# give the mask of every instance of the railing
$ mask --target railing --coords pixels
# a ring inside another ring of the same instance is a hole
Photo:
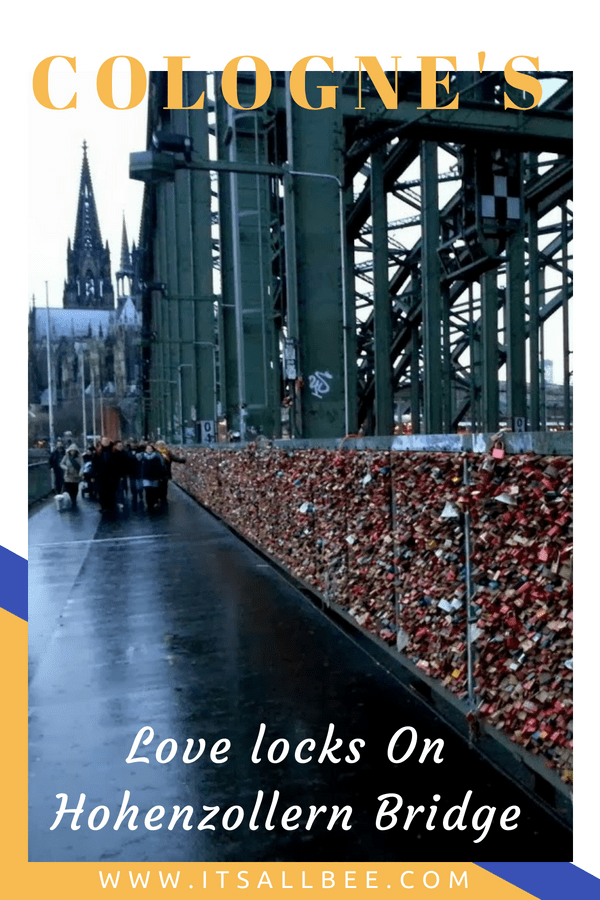
[[[572,467],[569,436],[555,435],[504,435],[506,455],[499,445],[497,459],[484,436],[431,436],[385,439],[349,438],[336,448],[259,443],[232,449],[184,447],[188,465],[174,466],[174,478],[189,492],[329,602],[342,608],[361,629],[371,633],[464,703],[469,699],[469,674],[474,679],[476,718],[493,731],[500,731],[550,768],[568,785],[572,776],[572,660],[571,537]],[[475,659],[468,661],[467,637]],[[387,442],[387,450],[367,446]]]
[[[47,459],[28,463],[28,501],[29,505],[43,498],[51,493],[53,486],[51,472]]]

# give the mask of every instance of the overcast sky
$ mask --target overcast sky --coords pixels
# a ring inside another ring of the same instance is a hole
[[[66,259],[67,239],[73,241],[83,152],[83,140],[87,141],[89,163],[102,238],[109,241],[113,278],[119,267],[123,214],[125,218],[129,242],[138,240],[143,184],[128,178],[128,156],[130,151],[146,149],[146,102],[131,110],[112,110],[100,103],[95,90],[95,72],[78,72],[76,82],[81,108],[58,111],[46,110],[32,97],[29,110],[30,119],[29,170],[30,174],[29,213],[32,250],[28,269],[29,301],[34,293],[37,305],[45,304],[45,282],[48,281],[50,306],[62,306],[63,283],[66,277]],[[71,72],[55,80],[52,97],[56,105],[66,104],[72,94],[75,77]],[[128,79],[123,76],[115,82],[115,102],[119,102],[117,89],[126,90]]]

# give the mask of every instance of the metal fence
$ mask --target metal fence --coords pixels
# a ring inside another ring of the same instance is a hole
[[[224,449],[184,448],[188,464],[175,467],[174,477],[189,492],[324,598],[349,614],[357,626],[395,648],[421,672],[451,692],[494,731],[499,730],[550,768],[568,785],[572,777],[572,566],[572,460],[567,448],[542,443],[544,452],[531,452],[532,435],[506,435],[486,452],[465,451],[466,436],[444,438],[409,439],[410,450],[396,446],[407,439],[395,438],[388,449],[350,448],[352,438],[336,448],[263,444]],[[531,446],[518,446],[522,438]]]
[[[43,498],[51,493],[53,487],[51,471],[46,458],[42,460],[30,461],[28,465],[28,501],[29,505]]]

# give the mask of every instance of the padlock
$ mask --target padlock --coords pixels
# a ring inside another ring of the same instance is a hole
[[[495,459],[503,459],[505,455],[505,450],[504,445],[502,440],[496,440],[492,448],[492,457]]]

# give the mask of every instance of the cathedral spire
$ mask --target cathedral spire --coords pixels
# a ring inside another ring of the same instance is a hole
[[[131,258],[129,250],[125,219],[124,213],[123,212],[122,235],[121,254],[120,267],[123,272],[131,268]]]
[[[120,310],[123,298],[131,296],[133,285],[134,270],[132,263],[132,257],[129,250],[125,219],[123,212],[122,235],[120,265],[120,269],[116,272],[118,307]]]
[[[75,233],[73,248],[91,251],[102,247],[102,239],[97,214],[87,152],[87,143],[84,139],[83,146],[83,157],[81,171]]]
[[[67,308],[83,308],[114,309],[114,293],[111,281],[109,248],[103,245],[96,207],[87,151],[89,146],[84,139],[82,147],[83,151],[74,240],[72,244],[68,240],[67,253],[67,270],[68,276],[62,304]]]

